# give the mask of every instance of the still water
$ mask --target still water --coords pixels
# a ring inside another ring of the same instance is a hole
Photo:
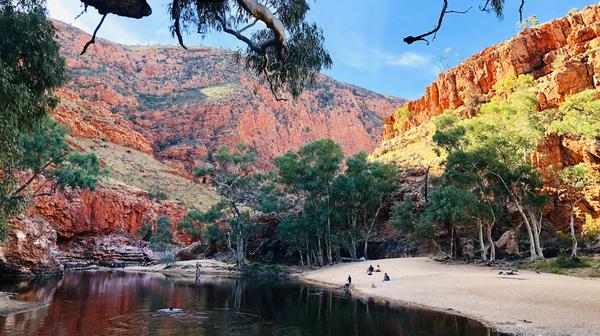
[[[175,279],[159,274],[114,272],[67,272],[62,279],[1,283],[0,290],[20,293],[17,299],[49,302],[47,308],[0,318],[0,335],[202,335],[206,336],[229,335],[251,336],[256,335],[295,336],[342,335],[393,335],[472,336],[495,335],[476,321],[445,314],[406,308],[396,308],[357,298],[349,298],[335,290],[326,290],[297,282],[215,277],[202,277],[198,279]]]

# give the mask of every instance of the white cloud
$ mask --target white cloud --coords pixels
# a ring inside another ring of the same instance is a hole
[[[379,54],[379,56],[386,66],[414,67],[422,66],[430,63],[430,58],[424,55],[418,53],[412,52],[406,52],[398,55],[388,54]]]

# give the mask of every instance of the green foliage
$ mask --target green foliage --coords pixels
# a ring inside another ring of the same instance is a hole
[[[574,195],[581,193],[586,188],[600,181],[599,174],[586,164],[584,163],[580,163],[576,165],[566,167],[557,173],[559,179],[562,186],[567,189],[567,193]]]
[[[585,217],[585,222],[582,227],[582,235],[588,239],[592,240],[592,241],[600,238],[600,219],[594,219],[590,214],[586,214]]]
[[[573,239],[570,233],[558,231],[556,233],[560,252],[570,251],[571,246],[573,241]]]
[[[59,45],[54,39],[55,31],[39,1],[9,1],[5,0],[0,3],[0,122],[2,129],[0,136],[0,166],[14,159],[19,154],[16,145],[21,134],[29,130],[36,123],[44,118],[48,109],[54,107],[57,101],[55,97],[50,93],[52,89],[59,87],[65,81],[65,70],[64,61],[59,54]]]
[[[465,223],[472,220],[471,212],[477,203],[474,195],[470,193],[453,186],[437,189],[432,194],[427,206],[421,216],[420,221],[429,224],[443,223],[457,225]]]
[[[358,241],[364,241],[366,246],[378,223],[377,219],[387,205],[396,186],[397,168],[392,165],[369,161],[367,153],[361,152],[346,159],[346,169],[342,170],[343,153],[340,146],[328,138],[308,143],[296,152],[288,152],[282,156],[275,158],[277,181],[282,184],[289,200],[297,211],[294,215],[285,219],[278,227],[278,233],[281,239],[289,243],[287,252],[305,254],[307,261],[317,256],[317,263],[333,262],[332,250],[343,247],[355,258]],[[323,258],[322,251],[326,252]]]
[[[181,0],[173,3],[170,9],[172,20],[172,31],[175,35],[181,31],[192,29],[204,36],[210,31],[221,31],[230,33],[247,45],[246,51],[238,53],[238,58],[263,81],[267,83],[275,96],[286,90],[295,98],[301,94],[305,86],[312,85],[323,68],[329,68],[332,63],[330,56],[325,49],[322,30],[314,24],[308,23],[306,15],[310,8],[306,0],[268,0],[261,3],[269,9],[265,12],[273,13],[272,26],[256,25],[256,29],[247,30],[243,27],[253,26],[257,18],[239,1],[203,1]]]
[[[139,229],[137,234],[140,238],[141,239],[145,241],[150,241],[153,232],[152,231],[152,226],[149,222],[145,222]]]
[[[394,115],[395,121],[393,126],[395,130],[400,129],[405,122],[410,118],[411,114],[409,110],[407,105],[405,105],[395,110]]]
[[[67,156],[67,157],[56,169],[52,170],[50,175],[58,182],[60,187],[63,188],[67,186],[73,188],[81,188],[95,190],[95,188],[99,178],[105,173],[100,170],[100,161],[94,153],[82,153],[76,152]]]
[[[163,201],[169,199],[169,197],[168,193],[164,191],[157,188],[153,188],[148,194],[148,197],[153,200],[158,201]]]
[[[571,258],[569,254],[562,253],[556,258],[545,260],[537,261],[535,265],[537,270],[538,269],[545,272],[563,274],[565,269],[580,268],[589,267],[590,263],[585,259],[577,259]]]
[[[415,216],[413,212],[414,203],[412,195],[403,202],[399,204],[394,205],[391,209],[390,216],[390,222],[395,228],[401,232],[413,232],[415,225]]]
[[[565,102],[560,105],[558,111],[549,110],[545,112],[548,117],[547,126],[547,131],[561,135],[576,135],[592,139],[600,137],[600,108],[600,103],[597,92],[593,90],[589,90],[566,98]]]
[[[29,200],[38,197],[52,195],[56,190],[68,187],[94,189],[99,178],[102,174],[98,158],[92,153],[85,154],[76,152],[72,154],[67,142],[65,129],[47,117],[37,122],[28,130],[21,133],[15,148],[16,155],[10,160],[2,162],[0,171],[5,173],[0,178],[0,227],[2,232],[8,232],[7,223],[10,218],[22,211]],[[30,186],[42,177],[46,178],[45,184],[35,190]],[[20,172],[29,172],[25,180]],[[6,235],[0,237],[5,238]]]
[[[529,75],[522,74],[518,76],[510,75],[503,79],[497,82],[493,87],[494,91],[497,95],[505,97],[516,92],[530,89],[535,87],[535,80],[533,76]]]
[[[217,224],[212,224],[207,227],[205,234],[205,239],[209,241],[215,242],[216,244],[220,244],[220,245],[225,243],[227,238],[227,232],[223,229]]]
[[[165,252],[173,249],[174,245],[172,231],[172,224],[167,216],[160,216],[157,220],[156,227],[155,231],[150,239],[150,246],[153,250],[161,252]]]
[[[261,213],[267,213],[280,210],[277,206],[276,197],[271,194],[278,191],[270,183],[268,176],[259,172],[256,164],[257,154],[250,150],[245,145],[241,144],[228,148],[224,147],[212,155],[212,162],[210,166],[199,167],[195,169],[196,177],[210,176],[210,181],[222,200],[204,212],[190,212],[179,227],[191,230],[192,232],[201,231],[201,223],[214,225],[207,228],[207,239],[215,241],[222,241],[222,234],[216,230],[224,228],[227,244],[235,253],[237,265],[242,266],[245,262],[247,241],[259,231],[260,226],[255,217]],[[232,238],[236,241],[235,246],[231,243]],[[219,226],[222,222],[223,227]]]
[[[427,205],[416,221],[414,227],[416,239],[427,239],[436,238],[435,232],[445,234],[453,232],[452,236],[471,236],[476,230],[474,225],[486,225],[489,229],[502,217],[507,215],[506,200],[510,199],[525,208],[529,214],[542,208],[548,198],[539,193],[542,186],[539,173],[531,164],[529,159],[543,135],[543,128],[538,119],[532,117],[537,112],[537,101],[534,92],[534,79],[530,76],[512,76],[494,85],[495,95],[490,102],[482,105],[479,114],[469,119],[463,119],[455,112],[448,111],[435,120],[436,131],[433,137],[439,150],[447,154],[444,172],[439,182],[439,187],[433,192]],[[398,223],[406,223],[407,210],[401,205],[394,208]]]
[[[539,24],[539,19],[535,16],[529,16],[529,17],[517,23],[518,28],[523,29],[530,28],[528,27],[533,27]]]
[[[304,236],[304,241],[297,242],[291,241],[298,250],[300,242],[306,249],[307,239],[311,243],[324,242],[328,256],[333,249],[335,217],[334,184],[340,171],[343,155],[340,145],[329,139],[322,139],[307,143],[297,152],[288,152],[282,156],[275,158],[275,165],[277,169],[278,182],[282,184],[285,190],[296,203],[300,203],[302,209],[297,219],[285,223],[289,225],[301,225],[301,228],[305,228],[305,224],[310,223],[308,231],[309,237]],[[300,229],[287,227],[286,231],[295,232]],[[283,237],[290,237],[284,233]]]

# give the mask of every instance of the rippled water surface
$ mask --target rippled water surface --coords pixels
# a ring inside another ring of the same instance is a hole
[[[198,279],[180,280],[157,274],[116,272],[67,272],[63,279],[28,282],[5,282],[0,285],[0,290],[20,293],[18,299],[49,302],[49,306],[39,310],[0,318],[0,334],[7,335],[236,335],[244,336],[263,335],[291,336],[344,335],[398,335],[467,336],[494,335],[478,322],[450,315],[406,308],[402,309],[359,299],[348,298],[336,291],[325,290],[296,282],[204,277]]]

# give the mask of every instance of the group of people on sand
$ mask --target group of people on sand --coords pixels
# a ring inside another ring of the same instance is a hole
[[[373,275],[374,272],[381,272],[381,268],[380,265],[377,265],[377,268],[374,268],[373,265],[370,265],[367,270],[367,274],[369,275]],[[389,275],[385,272],[384,273],[383,282],[391,281],[391,279]],[[349,275],[347,279],[347,283],[346,286],[349,287],[351,286],[352,280],[351,276]]]

